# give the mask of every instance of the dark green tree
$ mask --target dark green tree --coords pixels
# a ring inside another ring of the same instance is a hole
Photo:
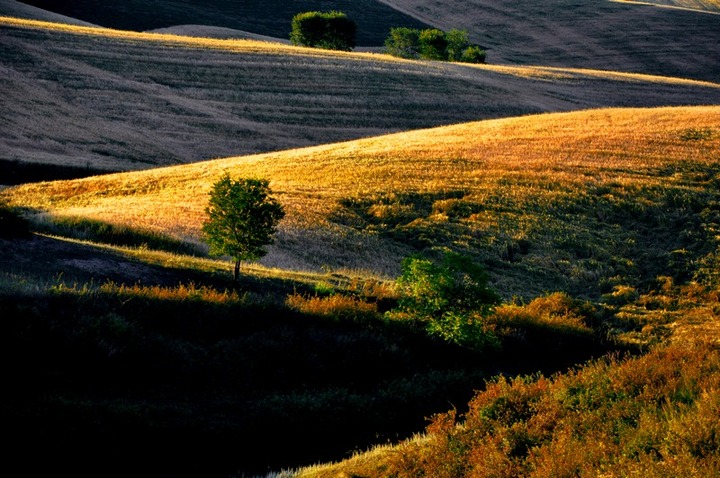
[[[420,53],[423,58],[431,60],[447,60],[447,50],[448,42],[445,33],[438,29],[425,29],[420,32],[419,37],[419,43]]]
[[[292,19],[291,26],[290,40],[292,44],[296,45],[335,50],[351,51],[356,45],[356,24],[343,13],[335,11],[327,12],[311,11],[296,14]]]
[[[267,253],[265,246],[274,243],[273,235],[279,222],[285,215],[282,205],[272,198],[268,180],[262,179],[243,179],[233,180],[227,172],[221,179],[214,184],[206,211],[208,218],[202,229],[213,256],[229,256],[235,260],[234,279],[238,281],[241,261],[257,260]]]
[[[461,61],[463,53],[470,45],[468,33],[466,30],[452,29],[445,34],[446,40],[447,41],[446,52],[447,60],[453,62]]]
[[[447,32],[437,29],[426,29],[422,30],[403,27],[399,27],[390,29],[390,33],[385,42],[385,50],[388,54],[399,57],[411,59],[421,59],[473,63],[485,63],[486,53],[482,47],[470,43],[468,32],[464,30],[453,29]]]

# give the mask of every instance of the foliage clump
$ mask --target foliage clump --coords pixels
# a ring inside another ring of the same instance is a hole
[[[481,349],[498,343],[492,333],[483,326],[483,319],[501,299],[487,284],[487,275],[481,266],[472,262],[468,257],[452,252],[446,251],[439,261],[416,255],[406,258],[402,264],[402,273],[397,282],[400,290],[399,311],[411,317],[426,322],[426,329],[430,334],[460,345]]]
[[[356,24],[344,13],[336,11],[326,12],[310,11],[296,14],[292,19],[291,26],[290,40],[293,45],[305,46],[332,50],[351,51],[356,45]]]
[[[391,31],[385,42],[386,53],[403,58],[435,60],[471,63],[486,63],[486,51],[478,45],[470,44],[468,32],[464,30],[453,29],[447,32],[435,28],[425,29],[415,29],[404,27],[391,28]]]
[[[234,278],[237,282],[239,276],[240,262],[244,260],[256,260],[267,254],[265,247],[274,242],[273,235],[279,222],[285,215],[282,205],[270,196],[269,181],[264,179],[233,179],[227,173],[214,185],[210,195],[209,205],[206,209],[208,219],[203,226],[203,231],[210,248],[210,254],[216,256],[228,255],[235,260]]]

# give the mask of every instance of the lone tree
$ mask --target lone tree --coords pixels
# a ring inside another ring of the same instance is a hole
[[[292,44],[296,45],[336,50],[351,51],[356,45],[356,24],[343,13],[335,11],[327,12],[311,11],[296,14],[292,19],[291,26],[290,40]]]
[[[243,179],[233,180],[227,172],[221,179],[214,184],[210,195],[209,206],[205,209],[209,217],[202,229],[210,248],[210,254],[214,256],[228,255],[235,260],[234,279],[238,281],[241,261],[256,260],[267,254],[265,246],[273,243],[273,235],[279,222],[285,215],[283,208],[276,200],[270,197],[271,192],[268,180],[262,179]]]

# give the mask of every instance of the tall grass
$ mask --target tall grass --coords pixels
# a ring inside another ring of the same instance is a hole
[[[460,420],[455,413],[437,415],[428,429],[429,445],[402,451],[389,462],[387,472],[396,476],[476,477],[485,476],[525,476],[540,477],[608,475],[625,477],[639,472],[645,476],[712,476],[720,472],[720,465],[717,416],[720,411],[720,362],[717,347],[705,342],[659,348],[643,357],[626,361],[614,360],[597,362],[571,373],[553,378],[522,377],[496,380],[470,402],[470,409]]]

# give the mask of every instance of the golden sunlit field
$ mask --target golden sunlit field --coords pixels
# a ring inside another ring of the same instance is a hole
[[[716,12],[720,12],[720,2],[717,0],[654,0],[644,3],[661,6],[690,9],[699,11]]]
[[[61,182],[30,184],[3,191],[11,204],[28,208],[41,216],[88,218],[108,223],[164,233],[183,241],[202,242],[200,231],[211,184],[226,172],[238,177],[266,177],[289,214],[280,227],[277,243],[263,263],[284,268],[319,270],[324,268],[363,270],[384,276],[396,275],[401,254],[407,254],[409,243],[417,248],[444,245],[481,254],[486,259],[500,259],[512,245],[528,241],[533,247],[524,259],[509,266],[547,276],[534,284],[509,284],[505,294],[531,296],[562,282],[579,287],[588,278],[608,280],[615,268],[607,268],[606,260],[631,261],[632,257],[615,257],[620,244],[595,246],[603,227],[615,227],[609,217],[618,209],[627,208],[628,222],[636,212],[650,213],[657,205],[659,214],[674,215],[670,205],[661,204],[669,194],[701,195],[715,176],[720,127],[718,106],[688,108],[606,109],[469,123],[290,151],[208,161],[195,164]],[[567,256],[557,248],[565,240],[567,248],[597,247],[596,251]],[[440,235],[423,245],[421,238],[432,230]],[[508,281],[505,269],[497,280]],[[619,240],[609,231],[608,241]],[[627,237],[636,243],[644,238]]]
[[[5,184],[38,180],[64,172],[71,178],[101,172],[134,170],[329,143],[389,133],[494,118],[612,106],[678,106],[720,103],[720,86],[713,82],[608,71],[555,67],[488,64],[477,66],[431,62],[402,61],[388,55],[320,51],[267,42],[198,38],[176,35],[132,32],[7,18],[0,19],[0,34],[4,47],[0,54],[0,65],[5,72],[0,88],[3,99],[0,162]]]
[[[707,477],[720,475],[720,104],[717,2],[489,1],[362,1],[352,7],[377,20],[387,12],[440,28],[467,28],[473,40],[488,48],[488,65],[404,60],[381,53],[378,25],[363,26],[363,51],[341,52],[295,47],[272,35],[279,19],[260,17],[264,2],[189,1],[114,2],[84,11],[80,0],[52,13],[14,0],[0,0],[0,370],[6,389],[0,401],[0,419],[9,437],[7,468],[34,475],[254,478]],[[266,256],[243,264],[235,281],[231,257],[210,257],[204,229],[211,190],[222,177],[265,179],[285,212]],[[458,257],[463,266],[423,280],[420,258],[429,261]],[[132,22],[132,12],[155,31],[110,30],[89,22]],[[233,31],[221,9],[258,14]],[[166,24],[169,18],[185,18],[197,11],[198,24]],[[467,284],[487,280],[487,294]],[[447,288],[457,280],[464,296]],[[420,278],[420,294],[407,284]],[[67,7],[84,15],[69,19]],[[217,25],[199,24],[215,15]]]

